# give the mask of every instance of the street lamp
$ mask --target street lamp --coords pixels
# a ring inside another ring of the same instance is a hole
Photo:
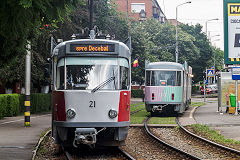
[[[176,47],[175,51],[176,57],[176,63],[178,63],[178,7],[185,4],[191,3],[191,1],[190,1],[177,5],[176,10]]]
[[[209,21],[218,20],[220,19],[217,18],[213,18],[215,19],[210,19],[205,22],[206,32],[207,37],[209,37],[207,34],[207,24]]]
[[[215,63],[215,51],[214,54],[214,71],[216,70]],[[219,41],[220,41],[220,39],[216,39],[212,41],[210,42]],[[215,76],[216,76],[214,72],[214,83],[214,85],[216,80]],[[215,36],[219,36],[221,35],[217,35]]]

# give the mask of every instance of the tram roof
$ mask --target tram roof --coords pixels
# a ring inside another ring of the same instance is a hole
[[[71,44],[97,44],[101,45],[108,44],[115,44],[115,55],[120,56],[118,57],[123,57],[130,58],[131,54],[130,50],[127,46],[127,45],[122,42],[114,40],[100,39],[77,39],[73,40],[65,41],[57,45],[54,50],[58,50],[58,53],[54,52],[52,53],[55,54],[59,57],[57,58],[59,58],[63,57],[67,55],[74,55],[76,56],[81,54],[77,53],[79,54],[70,53],[66,54],[67,51],[66,46],[69,46]],[[88,52],[88,56],[92,54],[94,54],[96,57],[96,52],[92,53]],[[107,55],[112,55],[109,53],[104,53]]]
[[[146,64],[146,67],[144,68],[149,69],[173,69],[180,70],[184,70],[184,69],[183,65],[175,62],[154,62]]]

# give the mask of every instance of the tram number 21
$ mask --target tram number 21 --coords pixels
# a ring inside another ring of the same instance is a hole
[[[92,108],[96,106],[96,102],[94,101],[89,101],[89,105],[90,103],[89,107]]]

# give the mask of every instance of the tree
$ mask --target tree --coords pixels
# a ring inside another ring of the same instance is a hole
[[[66,1],[46,0],[42,1],[36,0],[13,0],[9,1],[1,1],[0,6],[0,39],[1,43],[0,48],[0,68],[9,63],[14,57],[23,56],[25,55],[27,40],[31,40],[35,38],[39,33],[39,28],[44,24],[54,24],[55,22],[62,21],[65,16],[69,14],[74,6],[81,2],[81,0],[70,0]]]
[[[132,52],[132,61],[137,57],[139,57],[139,68],[132,68],[132,80],[140,83],[141,85],[144,81],[145,60],[152,62],[164,61],[175,62],[175,27],[171,24],[167,23],[163,24],[159,23],[156,19],[149,19],[140,23],[135,23],[131,30],[132,42],[133,51]],[[200,55],[199,49],[194,43],[195,37],[185,32],[179,28],[179,63],[183,63],[186,61],[190,63],[199,59]]]
[[[179,26],[183,31],[195,37],[195,39],[193,42],[196,47],[200,50],[200,57],[193,61],[189,61],[189,63],[193,68],[194,78],[193,78],[195,82],[202,80],[202,74],[198,74],[203,72],[205,70],[213,56],[213,52],[209,41],[207,38],[207,37],[202,31],[202,27],[200,24],[194,25],[196,26],[185,24],[183,24]]]

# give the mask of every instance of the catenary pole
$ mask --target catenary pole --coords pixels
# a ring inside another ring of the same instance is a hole
[[[27,47],[27,51],[25,63],[25,104],[24,102],[25,106],[25,111],[24,115],[25,117],[25,121],[24,125],[26,126],[30,126],[30,94],[31,78],[31,50],[30,52],[31,46],[29,40],[28,42]]]

